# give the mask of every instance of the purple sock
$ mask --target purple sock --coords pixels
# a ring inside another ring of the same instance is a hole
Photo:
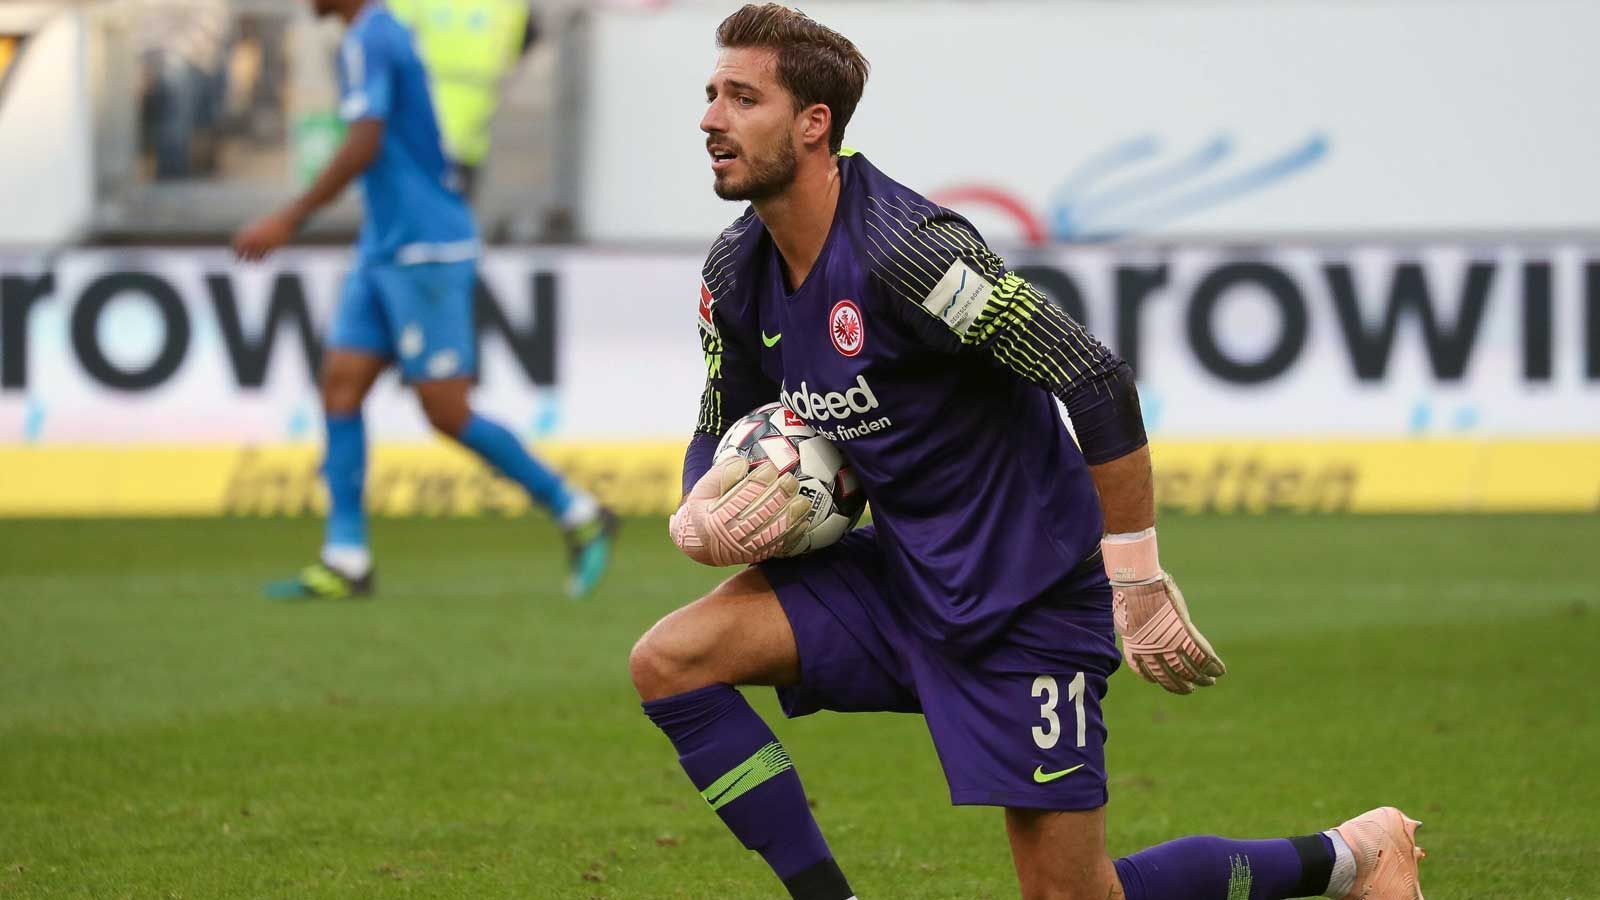
[[[1334,857],[1331,842],[1322,834],[1288,839],[1237,841],[1214,837],[1187,837],[1153,847],[1114,861],[1127,900],[1275,900],[1319,896],[1328,888]]]
[[[744,846],[760,854],[797,900],[848,900],[852,895],[812,815],[800,781],[787,754],[766,724],[732,686],[720,684],[642,704],[647,715],[669,737],[690,780]]]

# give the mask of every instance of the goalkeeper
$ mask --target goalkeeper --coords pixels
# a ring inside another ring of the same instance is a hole
[[[1413,822],[1385,807],[1321,833],[1259,841],[1188,837],[1112,861],[1104,847],[1107,793],[1102,702],[1120,655],[1138,675],[1180,695],[1213,684],[1227,669],[1189,617],[1182,594],[1158,560],[1149,454],[1130,368],[994,256],[970,223],[897,183],[840,142],[866,80],[867,64],[851,42],[795,11],[772,4],[744,7],[722,23],[702,124],[716,194],[752,205],[714,244],[703,268],[699,324],[709,377],[685,464],[686,499],[672,520],[672,538],[691,558],[716,564],[752,563],[703,598],[665,617],[636,644],[629,664],[646,713],[670,740],[695,787],[745,846],[760,853],[794,898],[848,900],[854,894],[817,826],[789,756],[733,685],[773,685],[790,717],[822,710],[915,712],[924,715],[955,803],[1001,807],[1023,897],[1152,900],[1259,900],[1320,895],[1378,900],[1418,900]],[[837,440],[873,504],[874,523],[811,555],[781,559],[804,512],[791,477],[737,460],[710,466],[711,450],[732,419],[779,396],[788,408]],[[1065,404],[1083,448],[1074,445],[1057,412]]]

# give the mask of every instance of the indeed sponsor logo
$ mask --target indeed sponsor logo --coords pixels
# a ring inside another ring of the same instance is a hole
[[[832,441],[847,441],[891,428],[893,424],[890,417],[884,416],[873,420],[863,422],[855,426],[843,425],[832,428],[818,426],[816,432]]]
[[[780,393],[783,404],[793,413],[806,420],[822,436],[835,441],[848,440],[885,430],[893,426],[892,420],[886,416],[850,425],[827,426],[823,423],[864,415],[879,408],[880,404],[864,376],[858,376],[854,387],[843,392],[811,393],[806,382],[802,381],[797,391]]]
[[[782,393],[781,398],[785,406],[814,425],[820,422],[845,419],[853,414],[866,414],[880,405],[863,375],[857,377],[856,386],[844,392],[810,393],[805,381],[801,382],[797,391]]]

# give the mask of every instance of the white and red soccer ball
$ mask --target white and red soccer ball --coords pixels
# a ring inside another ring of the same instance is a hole
[[[793,473],[799,482],[799,494],[810,502],[809,520],[802,538],[785,556],[795,556],[833,544],[858,523],[866,507],[866,498],[858,478],[836,445],[818,433],[793,412],[775,402],[758,408],[735,422],[720,440],[715,452],[714,462],[722,462],[737,453],[753,465],[769,460],[782,472]]]

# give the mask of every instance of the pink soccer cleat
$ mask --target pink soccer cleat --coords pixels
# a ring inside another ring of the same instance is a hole
[[[1342,900],[1423,900],[1418,877],[1418,863],[1427,853],[1415,844],[1415,833],[1422,823],[1406,816],[1395,807],[1380,807],[1348,820],[1336,829],[1350,848],[1356,861],[1355,887]]]

